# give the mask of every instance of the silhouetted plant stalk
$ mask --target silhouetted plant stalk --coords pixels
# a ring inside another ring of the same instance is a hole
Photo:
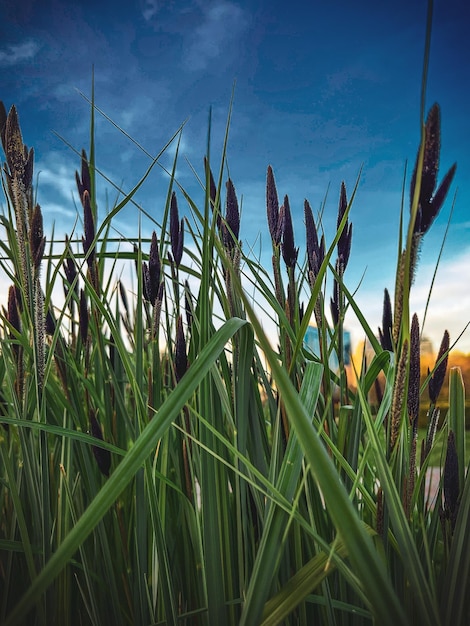
[[[395,295],[393,337],[394,344],[398,345],[403,314],[408,312],[409,294],[415,276],[422,239],[438,215],[442,207],[456,171],[455,162],[444,177],[440,185],[436,189],[440,155],[440,108],[436,102],[430,109],[425,123],[422,168],[420,162],[421,147],[419,147],[410,186],[410,220],[408,231],[406,248],[401,252],[398,260],[395,287]],[[407,315],[404,316],[408,324]]]
[[[168,259],[170,267],[173,291],[173,300],[175,308],[175,315],[179,317],[180,311],[180,290],[179,269],[182,259],[184,243],[184,220],[179,218],[179,214],[176,193],[173,191],[170,202],[170,238],[171,252],[168,252]]]
[[[230,263],[237,278],[240,278],[241,242],[239,241],[240,223],[240,217],[238,201],[233,181],[229,178],[226,184],[226,206],[225,217],[221,223],[221,231],[222,241]],[[241,304],[233,286],[232,281],[231,273],[224,268],[223,272],[226,288],[229,311],[230,315],[240,317],[244,316],[241,306]],[[236,336],[234,339],[237,342]]]
[[[329,346],[330,342],[328,324],[325,314],[325,304],[323,291],[319,290],[316,302],[314,308],[314,313],[318,336],[320,355],[321,360],[324,364],[324,368],[322,386],[322,392],[325,399],[325,404],[330,407],[328,414],[328,419],[325,425],[328,431],[331,431],[334,419],[333,410],[333,395],[329,369]],[[318,238],[318,234],[310,204],[306,199],[304,202],[304,212],[306,232],[307,264],[308,280],[312,293],[318,279],[323,280],[323,276],[320,276],[320,270],[325,257],[325,241],[323,233],[319,242]]]
[[[297,303],[296,299],[297,293],[297,288],[295,278],[295,270],[297,262],[298,254],[299,249],[295,247],[293,226],[289,200],[287,194],[284,198],[283,208],[282,210],[283,216],[281,249],[283,258],[286,266],[288,278],[288,282],[286,306],[286,315],[293,329],[295,326],[295,316],[297,309]]]
[[[397,372],[395,377],[390,414],[390,427],[389,452],[392,452],[397,442],[403,414],[403,409],[405,397],[406,381],[406,375],[408,359],[408,338],[403,343],[397,367]]]
[[[1,134],[2,144],[6,159],[3,169],[3,176],[6,183],[6,188],[14,211],[16,226],[20,271],[18,276],[26,301],[26,306],[29,308],[33,298],[32,293],[31,260],[28,247],[29,233],[29,227],[33,211],[33,193],[32,184],[34,157],[34,149],[29,149],[24,145],[16,108],[13,104],[3,125]]]
[[[419,405],[420,383],[420,335],[418,318],[416,314],[413,314],[410,336],[410,350],[407,401],[407,407],[410,430],[409,472],[407,477],[406,486],[404,508],[408,517],[410,514],[410,505],[415,483],[416,467],[416,453],[418,429]]]
[[[162,269],[160,256],[157,236],[155,231],[153,231],[151,241],[148,263],[144,261],[142,265],[142,276],[143,298],[152,305],[152,320],[150,334],[152,339],[158,338],[161,310],[164,294],[164,281],[162,278]]]
[[[72,345],[75,343],[75,308],[79,295],[78,274],[76,265],[72,255],[70,241],[66,234],[65,241],[65,245],[66,255],[64,259],[64,265],[65,279],[63,283],[64,294],[70,314],[71,327]],[[73,293],[69,295],[71,288]]]
[[[41,263],[43,258],[46,240],[43,234],[43,221],[40,206],[36,204],[31,218],[30,231],[30,247],[33,266],[33,303],[37,369],[38,383],[40,389],[42,389],[44,381],[45,359],[45,328],[44,305],[44,297],[40,282],[40,277]]]
[[[437,402],[445,377],[447,369],[450,339],[447,329],[443,336],[433,372],[431,376],[428,367],[428,376],[430,376],[428,384],[428,389],[430,404],[427,414],[428,422],[426,436],[422,441],[421,456],[421,465],[422,467],[433,446],[439,420],[440,412],[437,406]]]
[[[268,165],[267,174],[266,191],[267,213],[268,226],[271,237],[273,251],[272,262],[276,299],[284,310],[285,306],[285,300],[284,289],[281,275],[280,258],[280,253],[281,239],[283,231],[284,213],[284,208],[279,209],[279,204],[277,191],[272,167]]]
[[[208,178],[209,186],[209,198],[210,206],[213,216],[215,213],[216,225],[220,236],[221,236],[222,220],[220,209],[220,197],[217,196],[217,187],[215,183],[214,177],[207,158],[208,157],[204,156],[204,170]]]
[[[314,290],[325,255],[325,242],[323,233],[319,243],[317,230],[313,216],[312,210],[308,200],[304,200],[304,213],[306,233],[307,262],[308,264],[308,280],[311,290]],[[320,289],[314,309],[314,312],[317,328],[320,329],[324,323],[323,316],[324,305],[323,302],[323,295]]]
[[[194,307],[193,298],[189,284],[187,280],[185,282],[185,287],[184,291],[185,295],[185,309],[186,321],[188,329],[191,330],[193,321],[194,313]]]
[[[386,288],[384,291],[383,311],[382,320],[382,328],[379,328],[379,337],[381,345],[383,349],[388,351],[393,352],[392,336],[393,332],[393,324],[391,302],[389,293]]]
[[[82,149],[81,164],[81,176],[75,171],[77,187],[82,205],[83,209],[84,223],[84,236],[82,236],[82,244],[87,263],[89,280],[96,293],[100,293],[98,266],[96,258],[95,229],[95,216],[92,207],[92,201],[91,178],[86,152]]]
[[[187,354],[186,341],[183,325],[183,320],[182,315],[178,315],[176,325],[176,335],[174,353],[174,366],[176,385],[178,384],[186,373],[189,366]],[[186,404],[183,408],[183,428],[182,451],[186,490],[187,497],[193,502],[193,492],[191,476],[189,456],[191,453],[191,439],[185,435],[191,435],[191,431],[189,410]]]
[[[266,195],[268,228],[270,233],[273,251],[272,261],[276,299],[284,311],[289,325],[294,332],[299,323],[299,318],[301,314],[301,308],[298,301],[298,292],[295,273],[299,249],[295,247],[294,234],[289,198],[285,194],[283,203],[280,208],[272,167],[268,166],[267,172]],[[279,324],[280,344],[284,363],[291,376],[292,380],[298,389],[299,384],[297,368],[292,362],[292,346],[290,336],[281,318],[279,318]],[[286,441],[289,435],[289,423],[283,402],[281,400],[280,407],[283,426],[283,433]],[[281,273],[281,254],[286,268],[288,280],[286,298]]]
[[[456,171],[455,162],[444,177],[440,185],[436,189],[440,155],[440,108],[436,102],[429,111],[425,124],[425,139],[423,163],[416,216],[413,226],[412,245],[410,257],[410,263],[411,283],[414,278],[420,246],[424,235],[433,223],[442,207]],[[418,152],[410,186],[410,211],[413,206],[416,185],[419,156]]]
[[[404,300],[404,283],[406,260],[406,253],[404,250],[400,255],[398,262],[397,270],[395,278],[395,284],[394,307],[392,333],[392,342],[394,346],[398,346],[400,336],[403,312]]]
[[[352,224],[346,219],[337,244],[337,250],[338,254],[335,266],[335,270],[336,274],[333,280],[333,296],[330,301],[332,318],[336,336],[337,353],[340,375],[342,379],[340,387],[342,392],[347,393],[347,386],[346,371],[344,367],[344,344],[343,325],[345,310],[344,294],[342,288],[343,278],[349,259],[351,249],[352,235]],[[345,182],[344,184],[344,180],[341,184],[337,221],[337,230],[339,230],[348,207]],[[347,399],[345,396],[343,404],[347,404]]]
[[[119,294],[120,296],[121,302],[124,308],[124,314],[121,313],[121,318],[128,337],[130,337],[133,335],[131,318],[130,315],[130,308],[128,299],[125,287],[121,279],[118,283]]]
[[[286,268],[288,278],[287,289],[287,296],[285,300],[285,309],[286,317],[291,328],[294,332],[299,325],[299,314],[298,291],[296,281],[295,272],[299,249],[295,247],[293,226],[289,200],[286,194],[280,212],[282,215],[282,230],[281,249],[282,255]],[[286,366],[291,373],[291,378],[298,389],[300,385],[300,381],[296,380],[297,374],[295,366],[292,362],[292,354],[293,346],[289,335],[286,328],[281,335],[284,348]],[[286,425],[286,433],[289,432]]]
[[[23,399],[24,387],[24,370],[23,349],[19,341],[19,336],[21,333],[21,321],[16,294],[16,288],[13,286],[9,286],[7,312],[5,316],[12,328],[9,334],[15,365],[16,374],[15,385],[15,390],[18,400]]]
[[[31,315],[35,352],[35,371],[39,390],[43,388],[45,363],[44,299],[40,282],[40,271],[46,240],[43,234],[43,222],[41,209],[38,204],[33,205],[33,196],[32,181],[34,162],[34,152],[32,147],[29,151],[23,140],[16,109],[13,105],[1,127],[1,139],[6,158],[3,172],[7,190],[14,210],[17,236],[19,261],[20,266],[17,278],[22,287],[22,292]]]
[[[447,446],[443,477],[443,484],[444,506],[441,503],[439,510],[441,523],[443,528],[443,532],[446,542],[446,549],[448,551],[454,530],[459,507],[459,496],[460,492],[459,475],[459,463],[454,432],[450,430],[447,441]]]
[[[80,291],[79,308],[79,334],[83,348],[83,350],[85,357],[85,366],[88,370],[89,352],[90,345],[89,340],[89,312],[86,294],[82,288]]]

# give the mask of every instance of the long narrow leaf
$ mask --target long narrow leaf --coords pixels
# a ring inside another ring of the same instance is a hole
[[[234,318],[226,322],[217,332],[203,350],[179,384],[178,388],[171,394],[158,412],[142,432],[138,439],[85,512],[40,573],[22,599],[6,619],[5,626],[11,626],[20,622],[28,613],[36,601],[56,577],[126,486],[154,448],[156,444],[192,394],[210,370],[226,343],[245,322]]]

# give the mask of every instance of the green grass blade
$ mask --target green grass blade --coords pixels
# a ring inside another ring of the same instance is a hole
[[[385,565],[380,559],[371,539],[367,534],[330,458],[303,405],[285,370],[281,366],[276,355],[272,349],[262,327],[239,283],[237,287],[262,348],[271,367],[275,383],[282,395],[291,422],[296,432],[311,471],[324,497],[328,511],[340,536],[345,544],[355,572],[364,587],[368,589],[368,598],[371,610],[375,615],[379,623],[385,625],[408,624],[405,614],[394,590]],[[236,283],[236,278],[233,274],[232,278]]]
[[[279,562],[282,535],[287,524],[288,516],[272,502],[269,510],[247,592],[240,624],[245,626],[258,624],[267,597],[272,586],[272,581],[275,576]],[[303,457],[301,451],[301,447],[295,433],[291,434],[281,468],[277,488],[289,502],[294,495],[301,471]],[[311,362],[307,365],[300,393],[300,399],[308,415],[313,416],[315,409],[321,384],[323,368],[321,364]]]
[[[454,431],[459,470],[459,485],[460,491],[462,491],[465,478],[465,446],[466,442],[465,425],[465,391],[461,369],[458,367],[451,367],[449,374],[449,416],[448,420],[449,430]]]
[[[470,600],[468,591],[470,582],[470,535],[468,524],[470,517],[470,472],[467,467],[467,475],[454,531],[441,597],[441,612],[445,626],[451,626],[469,623],[470,615]]]
[[[247,322],[237,319],[230,319],[222,326],[203,349],[200,355],[180,382],[177,389],[170,395],[153,419],[149,423],[101,490],[40,573],[22,599],[6,619],[4,626],[11,626],[20,622],[27,614],[37,600],[48,587],[123,490],[152,451],[156,444],[192,394],[210,370],[225,345],[237,330]]]

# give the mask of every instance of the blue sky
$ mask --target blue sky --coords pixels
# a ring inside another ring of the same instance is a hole
[[[80,163],[72,150],[51,131],[55,131],[77,150],[89,146],[89,105],[79,92],[89,96],[94,65],[96,104],[150,153],[156,154],[185,119],[178,179],[197,200],[200,191],[188,161],[200,174],[206,146],[208,111],[212,107],[212,160],[219,157],[234,80],[236,85],[227,161],[239,197],[244,196],[241,235],[246,249],[261,242],[264,258],[269,265],[270,251],[264,196],[267,164],[272,164],[280,197],[289,194],[297,243],[304,254],[303,200],[307,197],[316,212],[328,191],[324,219],[327,241],[333,238],[341,180],[350,192],[362,167],[359,189],[350,217],[354,227],[351,257],[345,278],[352,291],[366,272],[356,298],[374,327],[380,324],[383,287],[393,288],[402,179],[406,160],[413,166],[419,139],[419,106],[427,1],[310,1],[146,0],[112,1],[23,0],[20,11],[16,0],[2,0],[0,7],[0,96],[7,108],[14,103],[18,107],[25,143],[34,146],[39,177],[38,197],[48,227],[54,222],[57,235],[69,233],[76,216],[74,172]],[[454,193],[458,187],[456,206],[424,330],[437,345],[446,327],[454,340],[470,317],[468,270],[470,263],[470,133],[469,8],[466,0],[435,0],[426,108],[439,101],[442,113],[442,142],[440,176],[457,160],[457,174],[443,210],[425,238],[412,304],[421,317]],[[103,117],[96,115],[97,166],[114,182],[129,191],[147,168],[149,159]],[[158,220],[161,215],[168,180],[157,167],[136,198]],[[137,212],[129,206],[114,223],[125,236],[132,237],[137,233]],[[110,184],[100,180],[100,211],[114,201],[115,193]],[[469,330],[459,342],[460,349],[470,352]],[[361,339],[354,319],[348,320],[355,340]],[[171,149],[161,162],[171,164]],[[180,213],[188,214],[181,199]]]

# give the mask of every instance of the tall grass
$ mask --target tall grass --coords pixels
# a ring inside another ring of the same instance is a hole
[[[0,109],[0,124],[6,161],[2,172],[6,206],[3,216],[2,268],[12,284],[2,314],[0,374],[1,425],[0,620],[6,624],[358,624],[465,624],[470,618],[468,594],[470,551],[467,523],[470,506],[470,486],[465,465],[464,390],[459,370],[451,370],[449,409],[439,436],[447,441],[436,505],[429,502],[424,479],[436,438],[440,390],[446,369],[450,338],[445,334],[436,365],[422,389],[419,385],[419,319],[408,309],[420,242],[443,204],[455,171],[454,165],[437,186],[441,112],[436,104],[422,120],[421,142],[410,186],[410,218],[403,237],[400,232],[394,300],[385,291],[383,324],[378,340],[345,283],[345,272],[353,246],[351,209],[357,185],[348,199],[345,184],[340,188],[337,230],[330,242],[305,202],[305,245],[295,246],[288,196],[280,204],[271,166],[267,173],[267,218],[272,248],[272,267],[264,268],[239,242],[240,214],[234,181],[224,178],[229,124],[218,168],[210,159],[210,136],[200,176],[205,201],[200,207],[177,182],[177,148],[161,222],[122,251],[111,236],[113,220],[130,201],[167,146],[154,159],[140,182],[102,219],[97,205],[98,169],[94,155],[94,100],[92,96],[90,151],[82,153],[76,179],[83,215],[83,234],[69,233],[63,246],[54,235],[46,242],[40,207],[34,203],[33,154],[23,144],[16,108]],[[373,357],[364,361],[352,388],[343,348],[343,322],[348,309],[355,312],[372,347]],[[418,440],[418,409],[429,392],[429,426],[423,441]],[[318,327],[320,351],[314,355],[303,339],[312,318]],[[117,263],[125,260],[134,268],[134,290],[118,280]],[[266,336],[257,313],[260,305],[278,332],[274,341]],[[333,277],[333,295],[326,293],[327,276]],[[65,293],[56,308],[58,288]],[[339,368],[329,366],[335,353]],[[182,128],[171,139],[179,143]]]

